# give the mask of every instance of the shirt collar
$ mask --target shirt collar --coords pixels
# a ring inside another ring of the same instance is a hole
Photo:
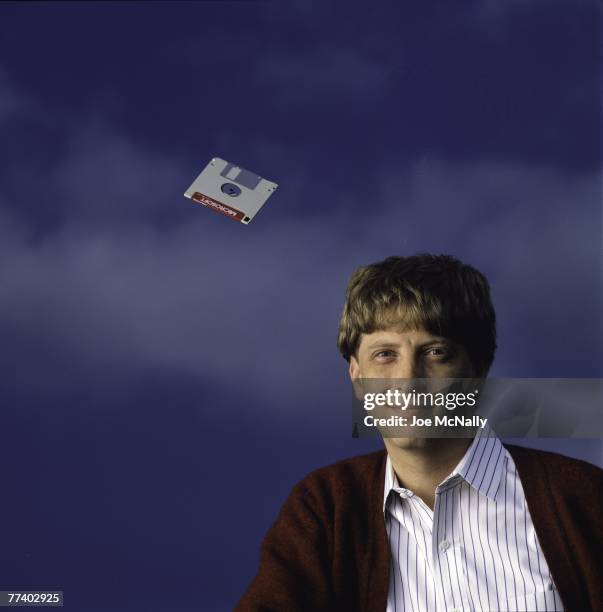
[[[470,486],[491,499],[495,500],[502,476],[506,452],[500,440],[492,428],[486,423],[483,428],[478,428],[472,442],[459,462],[450,474],[438,485],[437,490],[441,491],[455,485],[460,479],[464,479]],[[403,498],[413,497],[414,492],[399,485],[389,454],[386,461],[384,490],[383,511],[385,511],[390,492],[394,490]]]

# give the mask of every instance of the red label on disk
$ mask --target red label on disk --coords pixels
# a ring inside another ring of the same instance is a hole
[[[215,200],[205,195],[195,191],[191,197],[192,200],[233,219],[240,221],[245,217],[245,214],[229,206]]]

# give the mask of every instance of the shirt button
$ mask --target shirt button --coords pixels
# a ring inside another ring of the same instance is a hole
[[[462,611],[458,608],[454,608],[449,611],[451,612],[460,612]]]
[[[449,541],[448,540],[444,540],[440,543],[439,547],[441,552],[445,552],[449,549],[451,545]]]

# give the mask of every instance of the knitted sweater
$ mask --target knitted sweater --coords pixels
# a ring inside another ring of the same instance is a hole
[[[311,473],[295,486],[263,541],[258,572],[234,612],[344,612],[385,612],[389,585],[390,549],[383,514],[383,496],[386,450],[344,460]],[[550,452],[503,444],[513,459],[524,490],[527,505],[544,555],[566,611],[603,610],[603,470],[587,462]]]

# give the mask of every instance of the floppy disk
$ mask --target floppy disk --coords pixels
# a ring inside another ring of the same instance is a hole
[[[193,201],[242,223],[248,224],[279,185],[215,156],[209,163],[184,194]]]

